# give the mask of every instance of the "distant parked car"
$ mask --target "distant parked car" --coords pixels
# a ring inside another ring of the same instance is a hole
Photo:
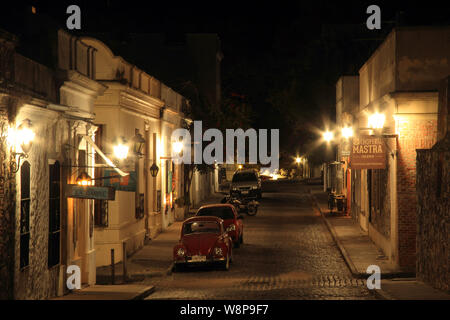
[[[211,216],[202,216],[198,217],[193,217],[185,220],[182,226],[180,242],[173,248],[173,258],[176,271],[187,265],[220,264],[225,270],[229,269],[232,258],[232,249],[233,245],[232,241],[224,227],[223,220],[219,218]]]
[[[254,199],[259,199],[262,197],[261,180],[258,171],[251,169],[247,169],[243,170],[239,170],[234,173],[230,187],[230,195],[240,198],[239,197]]]
[[[232,239],[235,247],[239,247],[243,242],[244,229],[243,220],[242,222],[243,217],[239,214],[236,208],[231,204],[213,204],[209,205],[203,206],[197,211],[196,216],[214,216],[222,219],[225,228],[229,235]]]

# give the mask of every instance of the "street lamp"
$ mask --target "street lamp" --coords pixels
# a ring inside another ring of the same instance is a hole
[[[116,145],[113,148],[115,157],[121,160],[127,159],[126,158],[128,154],[129,148],[129,147],[124,137],[121,137],[120,142]]]
[[[345,127],[343,128],[342,129],[342,135],[345,139],[349,139],[349,138],[353,137],[353,131],[352,127]]]
[[[32,143],[35,136],[35,134],[32,130],[31,121],[27,120],[25,120],[18,128],[18,132],[20,144],[21,150],[22,148],[23,153],[28,154],[28,153],[31,149]]]
[[[323,137],[326,142],[330,142],[333,138],[334,137],[333,133],[327,130],[327,131],[323,133]]]
[[[21,158],[27,158],[29,153],[31,149],[35,134],[32,129],[31,120],[26,119],[16,128],[18,129],[10,128],[8,129],[7,140],[8,144],[16,150],[20,150],[22,152],[13,152],[14,156],[19,156],[17,161],[11,162],[11,168],[14,174],[19,171]]]
[[[31,120],[25,120],[17,129],[11,128],[8,129],[7,140],[9,145],[13,147],[17,150],[19,146],[23,154],[27,154],[31,149],[32,143],[34,139],[35,135],[32,129]]]
[[[87,173],[83,171],[77,178],[76,180],[76,184],[82,186],[92,186],[93,184],[92,179]]]
[[[145,143],[145,140],[141,134],[136,130],[135,136],[134,136],[132,140],[133,142],[133,150],[134,154],[138,157],[140,157],[143,155],[142,152],[143,147]]]
[[[298,155],[295,160],[295,161],[297,164],[297,170],[298,168],[297,176],[301,177],[302,179],[303,177],[303,166],[302,169],[302,173],[300,176],[300,166],[302,161],[302,157],[298,157]]]
[[[154,179],[157,175],[159,171],[159,168],[154,162],[150,168],[150,172],[153,178],[154,176]]]
[[[175,142],[174,142],[172,146],[175,153],[180,154],[182,153],[183,149],[183,143],[179,141]]]
[[[385,119],[385,115],[377,112],[369,116],[368,121],[368,125],[370,128],[377,129],[382,129],[384,125]]]

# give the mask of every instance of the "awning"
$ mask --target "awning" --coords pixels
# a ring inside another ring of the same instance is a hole
[[[130,174],[128,173],[126,173],[121,170],[114,165],[114,164],[101,150],[88,135],[82,135],[87,142],[93,147],[100,156],[104,159],[108,166],[109,166],[122,176],[126,176]]]

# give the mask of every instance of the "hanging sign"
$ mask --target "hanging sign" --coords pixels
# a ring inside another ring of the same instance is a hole
[[[66,193],[68,198],[96,199],[97,200],[115,200],[115,192],[114,188],[108,187],[85,186],[71,185],[67,185]]]
[[[365,135],[366,136],[355,137],[353,138],[350,159],[351,160],[350,164],[352,169],[385,169],[386,165],[385,145],[382,138]]]
[[[112,187],[116,190],[120,191],[124,191],[135,192],[136,190],[136,172],[134,171],[130,172],[129,175],[122,177],[118,177],[117,173],[113,170],[104,170],[104,174],[106,178],[107,177],[111,176],[111,178],[103,180],[103,185],[107,187]]]

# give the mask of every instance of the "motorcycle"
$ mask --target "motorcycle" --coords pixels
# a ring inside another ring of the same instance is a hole
[[[246,198],[227,195],[222,199],[221,203],[229,203],[233,205],[240,214],[240,212],[244,212],[246,213],[250,216],[256,216],[259,205],[259,202],[253,199],[246,199]]]

